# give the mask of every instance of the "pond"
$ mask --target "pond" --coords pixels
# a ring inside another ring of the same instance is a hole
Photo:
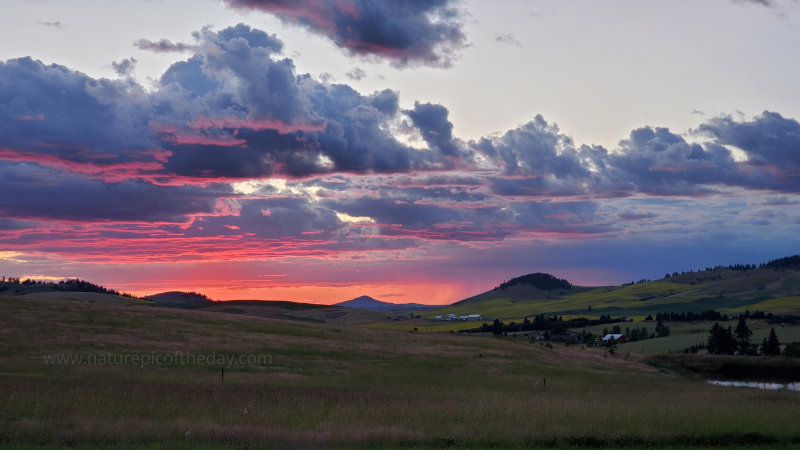
[[[745,387],[756,388],[766,390],[781,390],[800,391],[800,382],[784,383],[749,381],[730,381],[708,380],[706,382],[713,385],[733,387]]]

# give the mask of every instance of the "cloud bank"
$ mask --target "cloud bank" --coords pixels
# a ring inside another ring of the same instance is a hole
[[[800,122],[769,111],[748,120],[724,116],[708,119],[689,136],[658,127],[637,127],[614,148],[580,145],[541,115],[503,133],[467,141],[455,135],[446,105],[415,101],[413,108],[401,109],[399,93],[391,90],[362,93],[345,84],[327,83],[297,72],[292,59],[280,56],[284,44],[274,35],[242,24],[217,31],[200,30],[190,56],[166,69],[155,90],[145,90],[129,77],[118,80],[96,79],[65,67],[23,58],[0,62],[0,191],[16,195],[0,195],[0,244],[16,252],[56,254],[77,262],[141,262],[259,261],[292,258],[389,261],[452,257],[474,251],[501,264],[520,264],[527,255],[499,259],[516,247],[537,248],[584,238],[592,242],[646,236],[662,238],[679,235],[756,236],[762,227],[800,225],[796,207],[800,185]],[[136,60],[123,60],[113,66],[121,76],[130,73]],[[277,8],[278,3],[266,2],[248,6]],[[759,201],[766,191],[773,200]]]

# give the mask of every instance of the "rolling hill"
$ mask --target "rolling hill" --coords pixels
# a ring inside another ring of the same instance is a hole
[[[606,353],[603,349],[556,345],[550,348],[521,339],[393,331],[222,314],[187,308],[166,308],[90,300],[57,301],[31,296],[0,294],[0,359],[2,411],[0,415],[0,449],[68,448],[85,449],[373,448],[718,448],[754,448],[737,444],[757,443],[759,448],[792,448],[800,439],[796,424],[798,393],[761,391],[741,392],[656,370],[634,357]]]
[[[614,316],[644,316],[658,312],[681,311],[699,312],[712,309],[727,313],[748,310],[760,310],[785,313],[797,313],[800,309],[800,257],[794,256],[775,260],[759,265],[736,265],[672,274],[658,280],[633,283],[620,286],[588,287],[560,284],[529,282],[524,280],[547,280],[543,276],[533,277],[529,275],[516,278],[493,289],[442,308],[427,312],[423,316],[480,314],[485,318],[519,318],[543,313],[548,314],[595,316],[606,314]]]

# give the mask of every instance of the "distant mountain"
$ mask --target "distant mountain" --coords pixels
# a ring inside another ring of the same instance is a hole
[[[383,312],[394,311],[406,311],[424,309],[431,309],[441,307],[441,305],[433,305],[435,306],[411,303],[398,304],[380,301],[365,295],[346,301],[334,304],[333,306],[339,306]]]
[[[173,305],[198,305],[210,303],[213,301],[205,295],[193,292],[170,291],[143,297],[143,299],[152,301],[158,304]]]

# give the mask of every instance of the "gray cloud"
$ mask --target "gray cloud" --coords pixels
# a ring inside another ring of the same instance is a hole
[[[452,133],[453,125],[448,119],[449,112],[443,105],[423,104],[415,102],[414,109],[405,112],[412,120],[415,126],[418,128],[426,142],[433,148],[438,149],[443,155],[455,157],[461,157],[462,151],[454,140]]]
[[[516,38],[513,34],[503,34],[495,36],[495,41],[499,43],[506,44],[508,44],[518,46],[522,46],[522,45]]]
[[[118,221],[153,221],[186,222],[186,215],[211,214],[216,211],[219,197],[230,193],[229,188],[222,186],[212,186],[204,188],[197,186],[156,186],[148,183],[129,180],[116,183],[107,183],[51,168],[27,164],[0,161],[0,191],[16,193],[0,196],[0,215],[6,217],[85,221],[105,220]]]
[[[346,73],[346,76],[350,79],[355,81],[359,81],[365,78],[366,76],[366,72],[362,69],[357,67],[350,71],[351,72]]]
[[[143,38],[134,42],[133,45],[141,50],[150,51],[158,53],[162,53],[175,52],[179,53],[192,50],[194,47],[191,45],[183,43],[174,43],[167,39],[161,39],[158,41],[152,41]]]
[[[114,70],[118,75],[126,77],[131,76],[135,68],[137,61],[135,58],[126,58],[122,60],[117,62],[112,62],[111,65]]]
[[[462,30],[462,14],[452,0],[393,1],[377,2],[366,0],[354,0],[348,3],[332,0],[309,1],[271,0],[225,0],[231,7],[268,12],[275,15],[285,22],[298,25],[329,38],[338,46],[355,55],[375,56],[389,60],[396,66],[401,67],[416,64],[445,67],[450,65],[458,52],[466,43],[466,37]]]
[[[198,33],[194,55],[169,67],[154,91],[146,91],[132,80],[95,79],[67,68],[23,58],[0,63],[0,190],[25,193],[0,200],[0,214],[10,220],[93,220],[185,223],[193,219],[192,227],[169,230],[199,236],[245,232],[264,239],[311,239],[301,233],[318,233],[334,248],[396,248],[414,246],[418,239],[456,242],[501,240],[532,229],[543,232],[601,233],[615,230],[611,223],[655,218],[637,209],[609,212],[600,207],[604,199],[643,196],[701,196],[717,192],[721,186],[774,191],[777,206],[795,201],[784,195],[800,192],[800,123],[769,111],[749,121],[717,116],[698,128],[709,140],[695,144],[663,127],[638,127],[612,151],[599,146],[576,146],[571,138],[541,116],[501,134],[465,142],[455,137],[446,106],[416,101],[412,109],[400,110],[399,94],[391,89],[363,95],[346,84],[327,83],[297,72],[291,59],[280,56],[284,46],[277,37],[241,24],[216,32],[206,29]],[[248,198],[226,187],[234,180],[286,177],[295,189],[282,192],[266,189]],[[424,137],[426,148],[413,148],[392,134],[401,124]],[[349,226],[336,213],[375,219],[372,225]],[[113,63],[119,74],[130,74],[133,58]],[[748,161],[734,159],[730,145],[745,151]]]

